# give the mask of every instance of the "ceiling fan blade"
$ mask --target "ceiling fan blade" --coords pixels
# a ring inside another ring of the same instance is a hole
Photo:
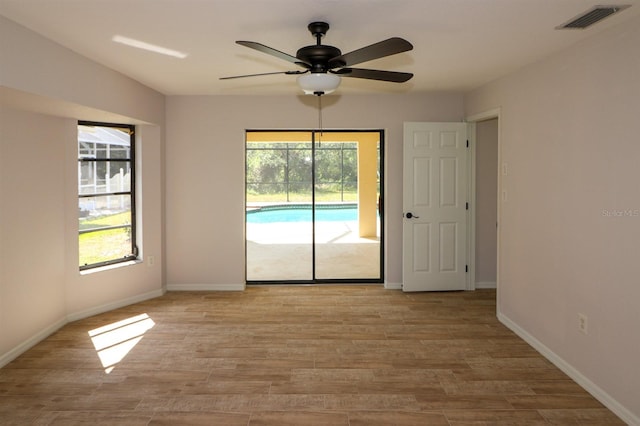
[[[295,70],[297,71],[281,71],[277,72],[259,73],[255,74],[243,75],[224,77],[218,78],[221,80],[225,80],[241,78],[260,76],[270,75],[283,74],[291,75],[304,74],[308,72],[308,70],[306,71],[301,71]]]
[[[270,47],[257,42],[247,41],[236,41],[237,44],[254,49],[259,51],[295,64],[303,67],[309,69],[311,65],[301,60],[296,57],[280,51]]]
[[[333,58],[329,60],[329,67],[332,68],[349,66],[368,61],[408,51],[413,49],[413,45],[409,42],[399,37],[394,37],[359,49]]]
[[[355,68],[344,68],[331,72],[344,77],[349,77],[367,79],[384,81],[401,83],[409,80],[413,77],[412,73],[397,72],[391,71],[375,70]]]

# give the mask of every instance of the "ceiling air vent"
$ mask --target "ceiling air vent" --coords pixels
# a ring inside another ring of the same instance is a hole
[[[596,6],[585,12],[573,18],[569,21],[555,28],[557,29],[584,29],[620,11],[629,7],[631,5],[619,5],[613,6],[607,5],[609,6]]]

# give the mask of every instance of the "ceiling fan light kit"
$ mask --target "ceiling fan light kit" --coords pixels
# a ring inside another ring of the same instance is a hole
[[[307,94],[319,95],[328,94],[336,90],[341,83],[341,79],[338,75],[326,73],[310,73],[308,74],[304,74],[297,77],[297,83],[302,90]]]
[[[350,66],[412,50],[412,44],[402,38],[394,37],[344,54],[336,47],[322,44],[321,40],[329,28],[329,24],[325,22],[313,22],[308,25],[308,29],[316,39],[316,44],[300,48],[294,56],[259,43],[250,41],[235,41],[240,45],[251,48],[289,62],[305,69],[300,70],[254,74],[226,77],[221,79],[230,79],[275,74],[298,75],[297,81],[299,86],[305,93],[319,96],[333,92],[340,85],[341,77],[347,77],[400,83],[405,82],[412,78],[413,74],[409,73],[368,69],[352,68]]]

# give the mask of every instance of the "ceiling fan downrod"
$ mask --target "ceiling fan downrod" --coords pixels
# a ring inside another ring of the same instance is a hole
[[[343,53],[339,49],[333,46],[323,45],[321,42],[322,37],[325,35],[329,28],[329,24],[325,22],[313,22],[308,25],[308,28],[311,33],[316,39],[316,45],[305,46],[299,49],[296,54],[296,57],[309,65],[309,70],[313,73],[325,73],[329,71],[329,60],[330,60],[339,56]]]

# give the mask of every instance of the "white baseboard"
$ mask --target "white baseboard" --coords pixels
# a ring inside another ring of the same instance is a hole
[[[500,322],[510,329],[534,348],[557,367],[591,394],[595,398],[623,420],[630,425],[640,425],[640,418],[625,407],[563,359],[529,333],[503,314],[499,313],[497,315]]]
[[[244,291],[247,285],[243,284],[167,284],[167,291]]]
[[[68,314],[67,319],[70,322],[82,319],[133,304],[161,296],[165,293],[161,288],[156,290],[117,301],[102,305],[79,312]]]
[[[475,287],[475,289],[496,289],[497,287],[497,283],[494,281],[488,282],[490,281],[485,281],[481,282],[476,282]]]
[[[157,297],[162,296],[165,292],[161,289],[146,293],[86,310],[70,314],[42,330],[33,336],[4,354],[0,355],[0,369],[4,366],[25,352],[36,344],[48,337],[68,323],[112,310]]]
[[[34,346],[64,326],[67,322],[67,318],[62,318],[25,341],[6,353],[0,356],[0,369]]]
[[[495,289],[498,287],[497,286],[496,282],[477,282],[475,285],[475,289]],[[385,283],[384,285],[385,289],[400,290],[402,290],[402,283]]]

